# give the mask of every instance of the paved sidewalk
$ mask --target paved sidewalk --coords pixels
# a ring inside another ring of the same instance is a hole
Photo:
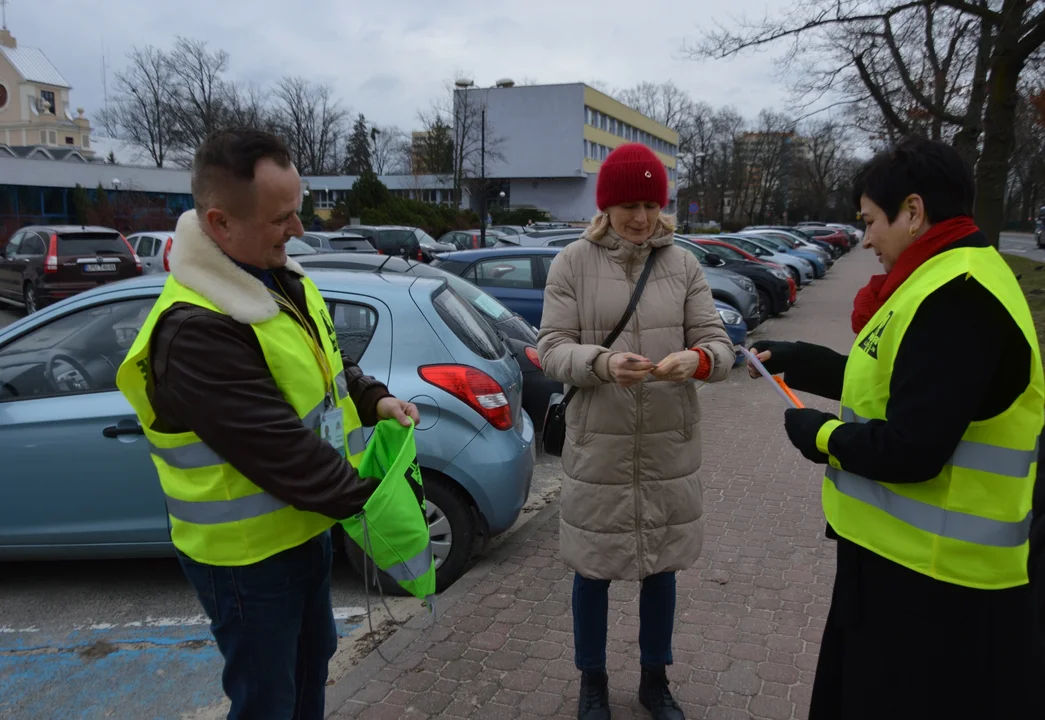
[[[791,447],[782,428],[782,403],[767,383],[751,381],[738,369],[728,382],[702,387],[706,537],[703,557],[689,570],[679,573],[673,667],[668,669],[675,694],[690,718],[729,720],[806,718],[814,670],[834,573],[834,546],[823,538],[824,522],[819,503],[820,473]],[[427,639],[419,630],[427,620],[417,616],[380,648],[393,665],[374,652],[327,693],[334,718],[492,718],[575,717],[579,678],[572,661],[571,574],[558,558],[558,505],[553,503],[440,597],[439,621]],[[818,342],[846,352],[852,340],[848,314],[855,292],[879,266],[871,252],[858,249],[838,262],[827,278],[802,291],[796,309],[771,323],[757,336]],[[611,585],[608,665],[614,718],[649,717],[638,703],[638,584],[622,582]],[[805,397],[809,405],[831,409],[829,401]]]

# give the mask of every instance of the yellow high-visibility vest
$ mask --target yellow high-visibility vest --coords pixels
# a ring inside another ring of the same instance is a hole
[[[933,292],[961,275],[976,279],[1005,306],[1022,331],[1032,353],[1030,383],[1011,407],[993,418],[971,423],[947,465],[937,477],[920,483],[882,483],[849,472],[832,456],[823,482],[822,495],[826,518],[839,535],[903,566],[936,579],[973,588],[1000,589],[1027,584],[1028,535],[1039,438],[1045,421],[1045,387],[1039,343],[1028,304],[1010,268],[994,248],[957,248],[940,253],[917,269],[876,313],[858,335],[847,360],[841,402],[841,420],[826,424],[816,438],[818,447],[827,454],[829,436],[841,423],[885,419],[895,358],[905,334],[919,306]],[[938,362],[956,362],[944,353]]]
[[[117,373],[117,386],[132,405],[144,430],[165,496],[174,546],[197,562],[220,566],[240,566],[255,563],[308,540],[333,526],[336,519],[297,509],[265,492],[190,432],[171,434],[152,429],[156,416],[145,389],[150,380],[149,353],[151,336],[159,317],[175,303],[187,303],[222,313],[212,302],[178,282],[172,274]],[[323,413],[340,406],[347,460],[357,467],[366,447],[358,412],[348,394],[341,355],[323,298],[311,280],[302,277],[308,312],[319,334],[315,337],[287,312],[280,312],[272,319],[251,325],[277,386],[307,428],[319,432]],[[325,373],[318,361],[321,357],[329,364]]]

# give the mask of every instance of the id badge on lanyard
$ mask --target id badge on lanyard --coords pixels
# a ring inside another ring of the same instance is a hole
[[[343,457],[347,457],[345,445],[345,440],[343,411],[340,406],[334,405],[333,407],[325,411],[321,417],[320,431],[323,438],[326,441]]]

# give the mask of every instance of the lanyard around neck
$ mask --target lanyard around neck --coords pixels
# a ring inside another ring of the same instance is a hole
[[[329,391],[333,391],[333,373],[320,340],[313,329],[312,325],[297,307],[285,296],[286,292],[278,278],[274,278],[281,292],[269,291],[276,303],[294,317],[303,328],[310,340],[309,345],[323,376],[325,386]]]

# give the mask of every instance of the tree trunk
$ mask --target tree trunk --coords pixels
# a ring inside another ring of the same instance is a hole
[[[1004,41],[999,37],[998,48],[999,52],[988,79],[989,91],[983,127],[984,143],[976,170],[976,187],[975,218],[992,245],[998,247],[1000,233],[1003,225],[1006,189],[1008,174],[1008,162],[1015,144],[1014,127],[1018,101],[1018,81],[1023,62],[1009,58],[1010,53],[1002,51]]]

